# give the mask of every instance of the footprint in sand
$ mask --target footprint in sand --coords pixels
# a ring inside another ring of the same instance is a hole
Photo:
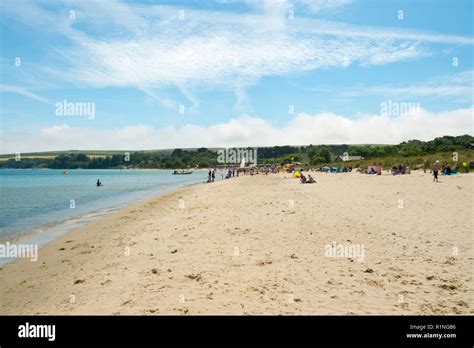
[[[457,288],[458,287],[454,285],[442,284],[440,285],[439,286],[439,287],[445,290],[456,290]]]
[[[443,263],[449,265],[454,265],[456,260],[456,258],[454,257],[447,257],[447,260]]]
[[[364,278],[365,283],[370,286],[379,287],[383,288],[384,282],[380,280],[376,280],[372,279]]]
[[[154,314],[159,313],[159,309],[146,309],[148,310],[143,310],[142,313],[147,313]]]
[[[197,272],[199,273],[186,275],[184,276],[190,279],[195,280],[198,282],[202,280],[202,272]]]

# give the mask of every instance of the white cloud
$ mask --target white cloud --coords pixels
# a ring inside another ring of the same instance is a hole
[[[331,10],[345,6],[353,2],[351,1],[353,0],[299,0],[295,3],[300,4],[302,4],[307,7],[310,11],[315,12],[319,12],[327,10]]]
[[[468,70],[448,75],[437,76],[420,82],[403,83],[387,85],[365,86],[360,85],[346,92],[342,92],[341,95],[351,97],[363,95],[381,95],[388,97],[418,98],[423,97],[450,98],[450,101],[461,101],[473,103],[474,80],[473,76],[474,70]]]
[[[330,67],[343,68],[344,64],[379,65],[422,57],[431,54],[426,43],[439,43],[472,45],[474,41],[471,37],[443,35],[405,30],[354,25],[304,17],[305,11],[299,11],[293,20],[288,19],[288,9],[296,5],[305,6],[314,12],[341,7],[350,2],[345,0],[325,0],[297,2],[284,0],[274,1],[247,1],[253,10],[245,13],[234,13],[226,10],[216,11],[197,10],[189,7],[135,4],[129,4],[116,0],[101,2],[82,2],[62,1],[69,8],[74,8],[77,12],[75,21],[71,21],[65,15],[47,9],[43,0],[35,3],[20,1],[2,7],[2,11],[30,26],[54,27],[71,40],[72,44],[65,47],[56,47],[55,52],[66,60],[67,68],[56,66],[55,77],[77,84],[95,87],[120,86],[134,86],[159,99],[154,87],[177,86],[189,96],[191,87],[206,85],[226,86],[234,90],[238,86],[254,84],[262,78],[268,76],[296,74],[301,72]],[[185,11],[184,19],[180,20],[178,15],[181,10]],[[190,101],[195,105],[199,103],[191,97]],[[165,106],[172,103],[160,101]],[[20,6],[21,11],[12,11]],[[44,68],[50,74],[52,69]]]
[[[81,41],[81,48],[60,51],[70,61],[70,68],[60,72],[62,78],[88,86],[99,87],[113,86],[117,87],[134,86],[152,95],[154,88],[178,86],[185,96],[195,105],[199,103],[189,97],[191,89],[201,86],[234,89],[254,84],[262,78],[268,76],[288,75],[320,68],[343,67],[345,62],[366,65],[379,65],[402,60],[414,59],[427,54],[424,47],[417,43],[372,42],[366,39],[354,40],[349,39],[331,40],[316,37],[308,38],[299,38],[292,35],[278,35],[269,40],[259,32],[232,32],[221,29],[194,36],[179,37],[160,34],[137,40],[124,40],[98,41],[90,39]]]
[[[158,95],[147,87],[140,86],[137,88],[143,92],[154,100],[158,102],[158,104],[165,108],[172,109],[176,107],[176,102],[168,98],[164,97]]]
[[[49,100],[23,87],[11,85],[0,85],[0,92],[3,93],[13,93],[18,94],[37,101],[48,104],[52,104]]]
[[[467,45],[474,45],[474,38],[465,36],[447,35],[435,33],[405,29],[385,27],[378,27],[359,25],[348,24],[342,22],[330,21],[319,19],[311,19],[303,18],[295,23],[296,29],[307,34],[320,35],[328,35],[341,38],[351,38],[356,40],[365,38],[374,41],[380,40],[388,42],[399,41],[407,43],[408,42],[444,44]]]
[[[53,150],[84,149],[124,149],[132,150],[206,146],[211,147],[255,146],[322,144],[397,143],[411,139],[430,140],[438,136],[470,134],[474,134],[474,107],[466,109],[453,110],[435,113],[422,109],[418,114],[394,117],[375,115],[363,115],[356,118],[349,118],[331,113],[325,113],[313,115],[301,113],[283,127],[276,127],[258,117],[243,116],[226,122],[205,127],[189,124],[180,128],[173,127],[156,128],[145,125],[138,125],[106,130],[100,130],[92,127],[86,128],[71,127],[65,124],[44,128],[41,132],[33,134],[21,133],[2,133],[3,143],[1,153],[6,153]]]
[[[191,103],[191,109],[198,108],[200,103],[194,92],[197,88],[207,87],[230,88],[236,95],[235,109],[240,112],[252,112],[250,97],[244,90],[266,76],[294,75],[306,71],[329,68],[344,68],[346,64],[379,65],[420,58],[432,54],[432,44],[473,45],[473,38],[416,31],[355,25],[305,17],[305,12],[298,9],[302,6],[316,13],[339,8],[351,2],[346,0],[291,1],[287,0],[248,0],[250,12],[237,13],[226,10],[214,11],[196,10],[191,7],[152,5],[111,0],[97,2],[64,0],[52,6],[48,0],[34,1],[8,0],[0,3],[1,14],[13,18],[38,30],[51,31],[55,36],[58,32],[71,40],[67,45],[52,47],[52,52],[64,65],[57,60],[50,66],[44,66],[42,71],[48,76],[67,81],[72,84],[99,88],[111,86],[118,87],[133,86],[165,108],[176,109],[179,103],[161,94],[165,87],[177,87]],[[384,89],[373,88],[371,93],[391,95],[466,94],[473,81],[469,76],[470,85],[454,82],[388,86]],[[190,126],[183,129],[149,129],[152,134],[164,132],[177,142],[162,144],[151,139],[138,148],[174,146],[183,140],[174,133],[199,144],[200,139],[217,143],[219,138],[199,135],[208,129]],[[237,132],[230,131],[236,124],[231,122],[216,126],[230,134],[222,142],[240,139],[244,142],[262,138],[257,135],[249,139],[239,126]],[[46,102],[44,98],[23,88],[8,86],[3,91],[19,93],[36,100]],[[331,119],[340,127],[354,127],[362,121],[337,118],[334,114]],[[336,130],[332,131],[337,137],[324,136],[315,129],[316,138],[321,137],[321,141],[344,141]],[[289,143],[294,143],[298,134],[304,139],[311,138],[311,133],[295,128]],[[277,138],[282,135],[268,124],[259,124]],[[316,115],[317,123],[331,130],[331,124],[326,125],[324,115]],[[77,18],[71,22],[66,9],[74,9]],[[288,19],[288,9],[297,8],[294,19]],[[64,145],[53,136],[51,148]],[[100,135],[97,139],[102,139],[104,134],[91,128],[88,132]],[[370,125],[374,123],[383,124],[382,119],[372,118]],[[185,10],[185,18],[181,21],[178,15],[180,10]],[[197,135],[183,133],[187,129],[195,129]],[[346,135],[348,140],[359,141],[359,137]],[[137,132],[136,127],[121,131]],[[307,123],[313,124],[312,119],[303,119]],[[85,130],[73,129],[84,135]],[[292,124],[287,124],[288,129],[292,130]]]

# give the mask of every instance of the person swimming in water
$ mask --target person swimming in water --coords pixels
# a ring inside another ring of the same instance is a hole
[[[102,184],[98,178],[96,185],[97,187],[102,186]]]

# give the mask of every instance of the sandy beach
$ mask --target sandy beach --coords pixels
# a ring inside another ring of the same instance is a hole
[[[317,184],[302,185],[288,174],[247,176],[184,188],[127,208],[72,232],[40,249],[37,263],[23,258],[0,269],[0,314],[135,314],[139,315],[272,314],[378,314],[391,315],[474,314],[473,269],[473,220],[474,174],[439,179],[442,183],[433,183],[429,173],[415,172],[409,175],[315,174]],[[328,255],[328,246],[363,251],[362,258],[334,253]]]

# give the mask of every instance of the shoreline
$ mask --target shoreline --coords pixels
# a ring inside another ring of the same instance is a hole
[[[472,271],[472,215],[473,174],[466,174],[452,178],[441,178],[442,184],[432,183],[429,174],[414,172],[409,175],[376,177],[353,173],[314,175],[318,184],[302,185],[288,174],[255,175],[217,181],[209,185],[191,185],[133,204],[66,234],[41,248],[38,263],[21,259],[0,268],[0,291],[5,299],[0,306],[0,314],[244,314],[325,314],[386,315],[473,314]],[[333,242],[344,246],[361,245],[366,254],[360,263],[356,257],[326,257],[324,248]],[[444,206],[438,201],[449,194],[451,204]],[[453,247],[459,248],[459,254],[453,257]],[[404,209],[398,206],[400,198],[404,203]],[[433,229],[433,220],[438,227]]]
[[[134,199],[130,201],[121,202],[115,205],[96,209],[84,212],[72,217],[57,221],[53,221],[40,226],[16,232],[6,236],[0,237],[0,244],[10,243],[11,244],[36,245],[38,250],[50,243],[70,233],[85,227],[88,223],[99,220],[110,215],[117,213],[133,205],[143,203],[163,195],[188,187],[201,184],[199,181],[195,183],[185,183],[169,188],[163,188],[156,191],[146,193],[144,197]],[[0,268],[17,261],[16,259],[8,258],[0,258]]]

